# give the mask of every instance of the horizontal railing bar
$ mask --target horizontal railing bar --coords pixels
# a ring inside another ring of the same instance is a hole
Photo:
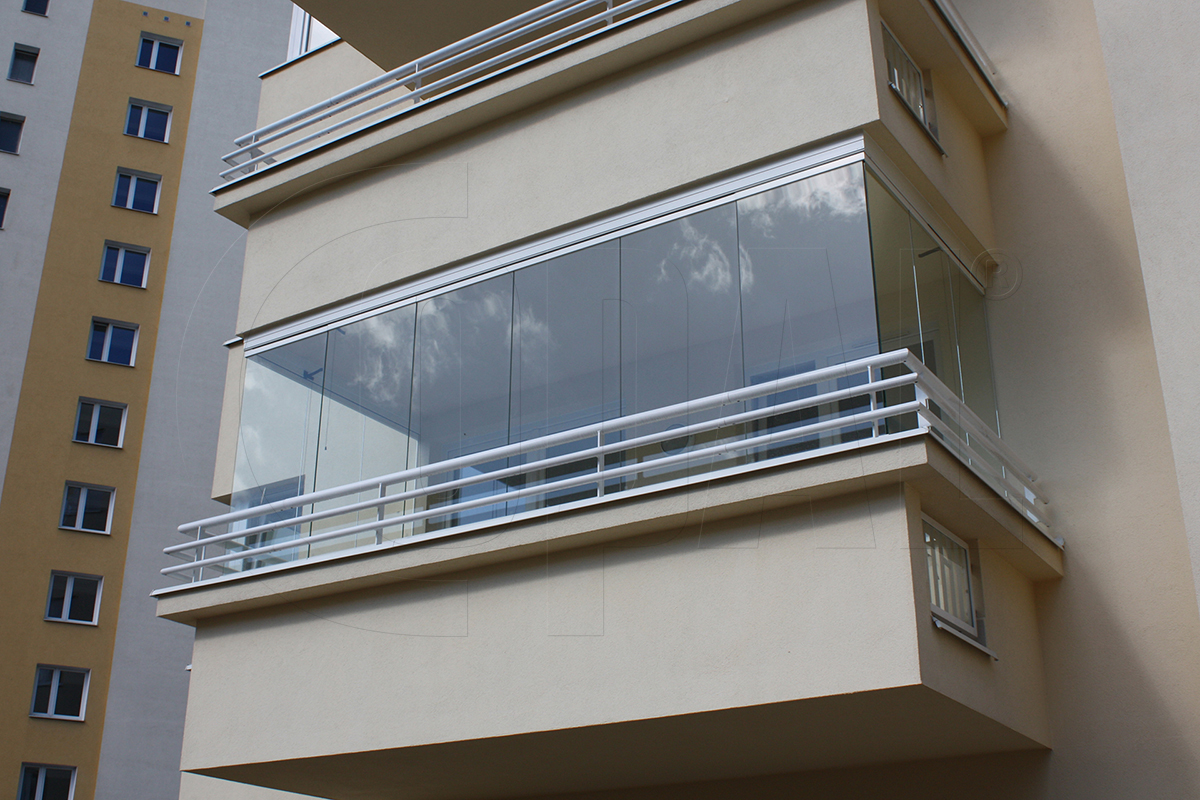
[[[735,452],[768,446],[777,441],[806,437],[827,430],[846,428],[918,411],[922,405],[918,400],[829,420],[748,439],[739,439],[680,454],[613,468],[598,472],[446,506],[363,523],[307,537],[299,537],[248,550],[239,551],[162,569],[161,573],[166,575],[292,548],[315,544],[332,539],[474,509],[513,501],[587,484],[619,478],[625,475],[664,469],[680,464]],[[197,548],[209,544],[210,540],[206,539],[194,544]]]
[[[518,455],[534,450],[545,449],[596,434],[608,434],[622,429],[744,401],[753,398],[799,388],[833,378],[849,376],[867,370],[903,364],[910,351],[898,350],[882,355],[872,356],[718,394],[692,401],[686,401],[605,421],[585,428],[577,428],[479,452],[318,491],[240,511],[230,512],[179,526],[178,530],[183,533],[206,527],[263,515],[359,492],[380,484],[394,484],[414,480],[468,466]]]
[[[164,548],[165,553],[175,553],[201,546],[271,531],[411,500],[423,496],[493,481],[520,474],[540,471],[551,467],[575,462],[683,437],[827,404],[852,397],[861,396],[913,384],[916,380],[915,374],[909,373],[897,377],[838,390],[798,400],[695,423],[687,426],[606,444],[455,480],[323,510],[258,526],[203,538],[196,542],[187,542]],[[582,435],[578,439],[595,438],[600,433],[592,428],[592,436]],[[380,480],[374,482],[372,488],[391,485]]]

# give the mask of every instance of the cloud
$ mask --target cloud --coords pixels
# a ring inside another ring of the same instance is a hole
[[[770,237],[776,224],[782,221],[784,216],[797,216],[803,219],[829,218],[838,219],[849,219],[866,216],[865,191],[861,166],[856,164],[827,172],[743,199],[738,204],[739,212],[747,217],[751,225]]]

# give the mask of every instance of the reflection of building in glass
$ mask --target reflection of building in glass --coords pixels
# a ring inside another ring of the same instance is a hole
[[[1023,798],[1194,794],[1197,731],[1178,725],[1178,705],[1200,712],[1185,666],[1200,650],[1185,514],[1188,479],[1172,459],[1183,383],[1165,385],[1155,370],[1187,359],[1157,353],[1151,327],[1171,316],[1136,283],[1149,273],[1134,251],[1161,233],[1111,190],[1144,179],[1120,159],[1135,58],[1112,51],[1113,8],[1024,1],[1000,14],[983,2],[938,0],[462,2],[360,6],[309,0],[304,9],[342,37],[265,75],[259,128],[234,140],[215,193],[219,212],[247,228],[247,262],[217,446],[214,493],[229,509],[182,525],[166,573],[184,582],[156,593],[161,615],[197,628],[183,766],[190,773],[323,797],[931,797],[953,791]],[[1170,733],[1131,755],[1128,722]]]

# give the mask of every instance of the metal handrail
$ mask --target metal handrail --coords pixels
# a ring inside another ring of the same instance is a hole
[[[223,179],[255,170],[259,165],[279,163],[279,156],[412,100],[414,105],[400,107],[390,118],[411,110],[429,95],[447,89],[440,97],[551,54],[562,47],[635,20],[664,7],[677,4],[685,0],[554,0],[415,60],[353,88],[235,139],[239,148],[221,158],[232,167],[219,173]],[[309,128],[351,108],[399,90],[406,89],[400,96],[265,152],[262,146]],[[497,54],[426,84],[426,79],[462,63],[496,50]],[[559,29],[552,26],[599,6],[599,12]],[[513,43],[547,29],[551,30],[532,41],[509,47]],[[636,11],[645,6],[654,7],[616,20],[619,15]]]
[[[193,580],[203,580],[203,569],[258,556],[375,530],[374,547],[383,544],[383,530],[428,519],[525,499],[590,484],[597,485],[597,497],[603,496],[605,483],[628,475],[668,469],[693,461],[767,447],[776,442],[812,436],[822,432],[871,424],[871,436],[865,443],[882,441],[915,433],[880,434],[880,421],[915,413],[918,433],[934,431],[946,448],[1043,532],[1048,531],[1044,502],[1033,487],[1035,476],[985,424],[908,350],[899,350],[686,402],[679,403],[528,440],[213,517],[180,526],[179,531],[196,535],[194,540],[165,548],[165,554],[179,556],[192,550],[195,559],[161,570],[168,575],[192,571]],[[864,395],[871,401],[869,410],[695,448],[607,467],[606,455],[725,429]],[[866,372],[865,383],[622,440],[607,442],[609,434],[666,419],[715,409]],[[595,461],[589,471],[521,488],[385,517],[384,508],[461,488],[587,461]],[[482,465],[573,442],[595,441],[587,448],[387,495],[387,489],[466,467]],[[206,557],[205,548],[330,518],[375,509],[378,518],[270,543],[245,542],[217,555]],[[299,511],[312,506],[311,512],[242,529],[205,536],[206,529],[282,512]],[[916,400],[888,406],[879,404],[880,393],[910,385],[916,389]],[[378,491],[378,496],[317,511],[315,504],[356,494],[365,490]],[[909,370],[904,375],[882,378],[882,369],[902,365]]]

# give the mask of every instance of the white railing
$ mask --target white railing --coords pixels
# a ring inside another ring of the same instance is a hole
[[[900,350],[695,400],[622,417],[197,521],[178,528],[195,539],[164,551],[187,562],[161,571],[196,583],[336,555],[402,545],[686,484],[702,474],[704,480],[918,435],[931,435],[1047,536],[1046,503],[1034,487],[1037,478],[1006,444],[909,351]],[[647,424],[659,428],[652,433],[638,433]],[[703,419],[663,426],[669,420]]]
[[[314,149],[336,133],[339,139],[369,126],[408,113],[434,97],[444,97],[608,31],[685,0],[554,0],[404,65],[356,87],[235,139],[238,149],[222,157],[232,167],[219,174],[226,181]],[[330,123],[330,119],[358,106],[368,106],[358,113]]]

